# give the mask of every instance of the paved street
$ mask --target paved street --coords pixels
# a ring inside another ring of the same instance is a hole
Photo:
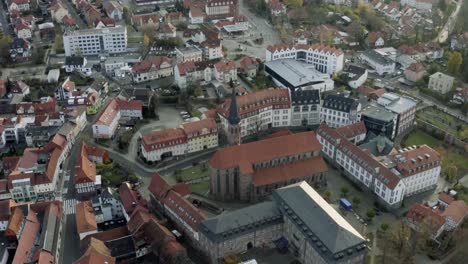
[[[455,26],[456,20],[463,2],[463,0],[458,0],[456,8],[449,18],[448,19],[446,23],[434,41],[439,41],[437,42],[442,43],[446,42],[450,34]]]
[[[9,29],[8,24],[6,18],[7,17],[6,13],[6,9],[3,3],[1,3],[0,6],[0,22],[2,26],[3,34],[5,35],[9,35],[10,33],[10,27]]]
[[[75,19],[77,24],[80,29],[84,29],[88,28],[88,27],[84,20],[78,15],[74,6],[71,0],[64,0],[66,1],[62,1],[65,3],[70,15]]]

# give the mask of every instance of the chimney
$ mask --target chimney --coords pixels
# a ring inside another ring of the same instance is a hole
[[[132,208],[135,208],[136,206],[136,202],[132,202]]]

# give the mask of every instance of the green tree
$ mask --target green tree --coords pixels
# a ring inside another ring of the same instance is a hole
[[[328,201],[330,201],[332,196],[332,193],[330,191],[326,191],[324,194],[324,199]]]
[[[196,97],[200,97],[203,96],[203,91],[201,87],[197,87],[194,92]]]
[[[128,6],[124,6],[123,9],[123,17],[125,21],[126,24],[131,24],[131,18],[130,11]]]
[[[298,8],[303,6],[304,0],[285,0],[283,1],[285,5],[291,8]]]
[[[404,222],[400,222],[392,228],[391,232],[389,235],[389,241],[393,248],[397,251],[398,255],[399,258],[405,255],[405,250],[409,250],[411,247],[410,239],[411,237],[411,230]]]
[[[343,186],[340,190],[343,197],[346,197],[349,191],[349,189],[347,187]]]
[[[358,197],[354,197],[352,201],[354,208],[357,208],[355,209],[359,208],[359,206],[361,202],[360,198]]]
[[[354,41],[358,42],[362,45],[364,43],[365,33],[365,29],[360,23],[360,22],[355,20],[348,26],[347,31],[347,32]]]
[[[459,71],[460,73],[460,68],[463,62],[463,60],[462,56],[460,52],[454,52],[449,55],[449,57],[447,66],[448,68],[448,72],[453,75],[458,75]]]
[[[369,222],[373,222],[372,221],[376,214],[374,209],[370,208],[369,210],[368,208],[366,215]]]
[[[64,49],[63,38],[61,34],[56,34],[55,41],[53,45],[53,47],[56,53],[64,53]]]
[[[388,230],[390,226],[388,226],[390,225],[386,223],[382,223],[380,226],[380,231],[381,229],[382,233],[386,233]]]

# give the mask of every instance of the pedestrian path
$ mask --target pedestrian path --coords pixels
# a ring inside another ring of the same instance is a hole
[[[75,214],[75,210],[76,204],[79,202],[75,199],[66,199],[64,203],[64,210],[66,215]]]

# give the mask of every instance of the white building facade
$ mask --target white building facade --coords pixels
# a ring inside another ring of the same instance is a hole
[[[63,37],[64,47],[66,56],[78,55],[78,54],[87,56],[90,55],[98,55],[107,53],[112,54],[119,53],[123,53],[127,51],[127,31],[126,27],[112,27],[114,28],[87,29],[72,31],[65,33]]]

